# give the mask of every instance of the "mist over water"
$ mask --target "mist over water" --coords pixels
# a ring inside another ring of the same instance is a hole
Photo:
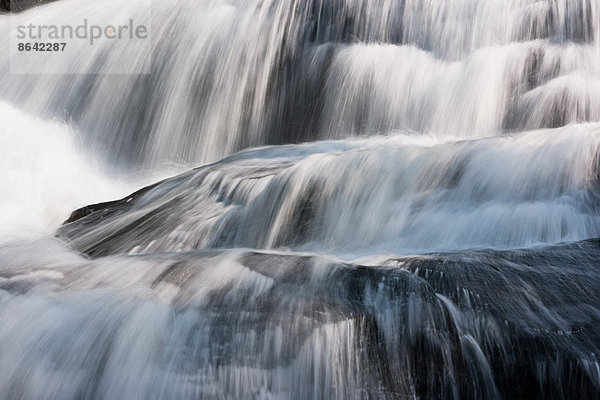
[[[81,47],[77,57],[63,57],[57,65],[39,65],[39,75],[11,74],[9,57],[0,58],[0,188],[0,397],[14,399],[155,399],[588,398],[600,397],[600,180],[600,4],[593,0],[259,0],[153,1],[149,20],[146,2],[61,0],[14,15],[0,15],[0,31],[33,18],[55,24],[76,24],[90,12],[106,24],[131,19],[151,25],[151,65],[149,74],[105,75],[105,68],[142,65],[148,57],[139,47],[107,42]],[[77,75],[43,74],[57,68],[87,71]],[[3,34],[0,46],[12,46]]]
[[[123,196],[131,189],[118,181],[109,179],[98,164],[83,155],[76,133],[68,125],[55,121],[44,120],[20,111],[6,103],[0,103],[0,117],[3,122],[0,132],[0,139],[3,143],[2,156],[0,160],[0,183],[3,195],[0,201],[2,212],[0,219],[0,235],[3,239],[44,235],[51,235],[72,209],[79,207],[87,202],[94,202],[104,197]]]

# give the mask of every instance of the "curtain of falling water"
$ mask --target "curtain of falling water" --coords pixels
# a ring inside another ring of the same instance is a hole
[[[155,1],[152,7],[153,62],[150,75],[116,76],[89,75],[67,76],[9,76],[7,60],[0,64],[0,96],[35,114],[63,119],[77,126],[89,147],[124,165],[154,165],[167,161],[203,163],[213,161],[247,146],[389,133],[399,129],[469,138],[498,135],[503,132],[561,126],[571,122],[600,121],[600,5],[595,0],[471,0],[453,1],[431,0],[209,0],[200,2],[183,0],[179,1]],[[57,23],[74,19],[78,8],[111,8],[135,17],[142,4],[73,0],[31,10]],[[65,64],[97,59],[109,63],[134,63],[142,56],[130,48],[124,56],[106,55],[105,48],[92,46],[77,59],[64,59]]]

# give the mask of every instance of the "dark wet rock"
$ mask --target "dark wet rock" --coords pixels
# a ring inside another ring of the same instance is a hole
[[[101,219],[104,214],[116,209],[122,209],[128,205],[132,200],[142,195],[160,183],[160,182],[143,188],[121,199],[112,201],[98,203],[90,205],[87,205],[72,212],[68,219],[62,223],[64,224],[71,223],[94,214]]]
[[[147,307],[170,307],[168,322],[138,320],[137,330],[164,330],[165,346],[148,346],[144,351],[149,360],[168,362],[169,368],[157,368],[154,378],[167,383],[169,398],[180,398],[181,390],[197,383],[179,378],[194,375],[202,382],[213,379],[207,371],[219,370],[220,375],[233,377],[246,367],[262,373],[274,382],[268,389],[274,397],[305,398],[409,398],[438,399],[442,398],[591,399],[600,396],[597,368],[600,349],[600,243],[593,240],[576,244],[515,251],[479,251],[394,258],[378,265],[362,265],[307,255],[245,251],[199,251],[99,258],[64,270],[64,277],[55,281],[56,291],[45,305],[53,307],[58,297],[68,311],[82,298],[67,293],[77,293],[92,280],[93,291],[106,296],[105,300],[132,294],[118,290],[121,281],[130,282],[132,273],[142,273],[136,280],[136,292],[144,296],[134,301],[120,300],[110,307],[100,307],[92,316],[106,330],[85,360],[86,366],[100,365],[127,336],[121,327]],[[43,280],[24,281],[16,284],[4,282],[0,288],[16,296],[45,293],[39,288]],[[68,345],[47,349],[57,368],[71,369]],[[82,383],[82,390],[101,382],[110,384],[116,375],[113,369],[100,369]],[[201,398],[216,398],[228,388],[219,386],[217,394],[200,384]],[[27,380],[14,381],[14,389],[26,388]],[[323,377],[338,371],[336,385]],[[47,335],[54,336],[62,324],[53,324]],[[121,265],[109,274],[101,272],[108,266]],[[77,316],[67,313],[65,324]]]
[[[19,12],[37,6],[45,4],[52,2],[57,0],[0,0],[0,10],[7,12]]]

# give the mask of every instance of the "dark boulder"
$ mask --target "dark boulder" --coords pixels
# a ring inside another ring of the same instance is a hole
[[[49,3],[56,0],[0,0],[0,10],[4,12],[18,12],[37,6]]]

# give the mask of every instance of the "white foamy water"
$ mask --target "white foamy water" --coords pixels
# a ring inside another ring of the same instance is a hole
[[[32,20],[75,25],[88,14],[106,25],[131,19],[151,25],[151,65],[148,75],[104,75],[97,72],[144,66],[149,52],[135,44],[104,42],[38,65],[40,74],[10,74],[8,51],[0,59],[0,328],[0,399],[421,399],[498,398],[583,399],[600,397],[600,265],[600,3],[596,0],[153,0],[150,21],[147,0],[61,0],[12,16],[14,24]],[[90,207],[61,227],[73,208],[120,198],[124,200]],[[1,14],[0,33],[8,30],[10,16]],[[78,75],[46,75],[57,70],[86,72]],[[0,35],[0,49],[10,45],[7,35]],[[179,174],[133,194],[140,187]]]
[[[19,110],[13,106],[0,101],[0,118],[4,122],[0,126],[0,139],[3,144],[0,150],[0,186],[2,194],[0,201],[0,237],[2,241],[18,238],[27,238],[51,235],[62,222],[66,220],[74,209],[90,204],[106,201],[121,197],[140,187],[172,174],[183,167],[172,166],[162,171],[140,171],[135,174],[125,174],[114,168],[104,168],[93,152],[83,147],[79,132],[68,125],[57,120],[40,118]]]
[[[388,134],[400,129],[466,138],[495,136],[504,132],[558,127],[575,122],[591,122],[600,120],[600,5],[592,0],[467,0],[461,1],[423,0],[299,0],[179,1],[155,1],[152,6],[152,68],[148,75],[10,76],[6,57],[0,61],[0,96],[35,114],[53,115],[77,124],[87,146],[93,147],[113,162],[130,166],[161,165],[168,161],[203,163],[217,160],[245,147],[320,139],[343,138],[354,135]],[[29,15],[58,23],[74,23],[87,12],[102,16],[106,24],[131,18],[141,23],[148,20],[146,0],[132,0],[125,6],[106,0],[90,3],[83,0],[66,0],[15,16],[25,23]],[[65,70],[87,65],[90,74],[106,63],[136,65],[146,61],[146,50],[124,48],[105,42],[83,48],[78,56],[61,59]]]
[[[2,195],[0,202],[0,237],[4,239],[43,234],[51,234],[69,215],[72,210],[93,202],[97,202],[126,194],[129,189],[123,183],[104,174],[99,166],[80,146],[80,139],[75,132],[66,125],[57,121],[40,119],[18,110],[12,106],[5,103],[0,103],[0,117],[3,122],[0,128],[0,139],[3,143],[0,153],[0,184]]]

